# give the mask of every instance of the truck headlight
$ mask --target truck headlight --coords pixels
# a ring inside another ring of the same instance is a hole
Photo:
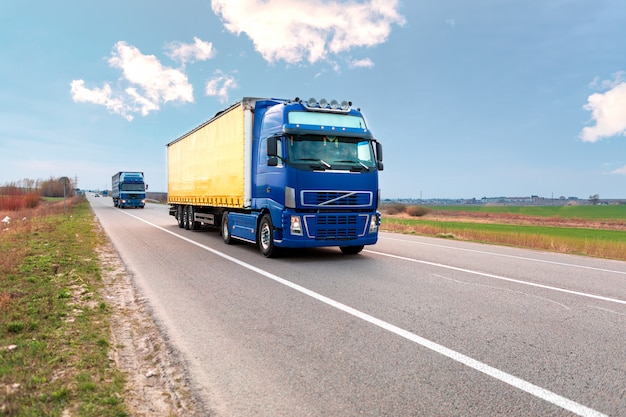
[[[377,233],[379,226],[380,221],[379,220],[379,216],[377,215],[372,215],[370,218],[369,233]]]
[[[290,233],[293,235],[303,236],[301,217],[297,215],[291,215],[290,222]]]

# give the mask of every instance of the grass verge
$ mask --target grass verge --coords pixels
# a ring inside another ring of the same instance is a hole
[[[626,231],[573,227],[561,227],[470,222],[444,221],[417,219],[396,218],[383,216],[381,230],[400,233],[433,236],[486,243],[490,243],[542,250],[619,260],[626,260]]]
[[[86,201],[75,198],[69,201],[64,211],[64,202],[50,202],[30,211],[11,213],[11,223],[3,223],[0,232],[0,416],[129,416],[122,398],[125,378],[109,357],[110,328],[107,305],[98,295],[103,284],[96,249],[102,238],[94,229],[93,216]]]

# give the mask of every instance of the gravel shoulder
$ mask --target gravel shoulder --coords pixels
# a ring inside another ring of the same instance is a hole
[[[202,410],[202,405],[194,395],[183,365],[157,325],[145,300],[140,297],[132,279],[114,247],[108,240],[98,250],[104,287],[101,295],[111,311],[111,347],[110,358],[127,377],[126,392],[122,394],[132,416],[204,416],[208,414]]]

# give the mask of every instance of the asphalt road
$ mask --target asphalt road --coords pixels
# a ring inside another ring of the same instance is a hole
[[[225,245],[217,231],[179,229],[164,205],[148,204],[145,209],[115,209],[110,198],[89,198],[96,215],[179,354],[183,357],[193,384],[213,416],[594,416],[626,416],[626,263],[440,239],[382,233],[378,243],[353,256],[345,256],[336,248],[294,251],[276,259],[266,259],[250,244]]]

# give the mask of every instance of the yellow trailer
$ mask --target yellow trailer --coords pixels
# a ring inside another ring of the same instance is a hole
[[[250,164],[251,158],[253,116],[252,109],[256,99],[247,98],[223,111],[208,121],[182,136],[167,145],[168,203],[180,205],[201,205],[230,208],[242,208],[249,207],[251,198]]]

